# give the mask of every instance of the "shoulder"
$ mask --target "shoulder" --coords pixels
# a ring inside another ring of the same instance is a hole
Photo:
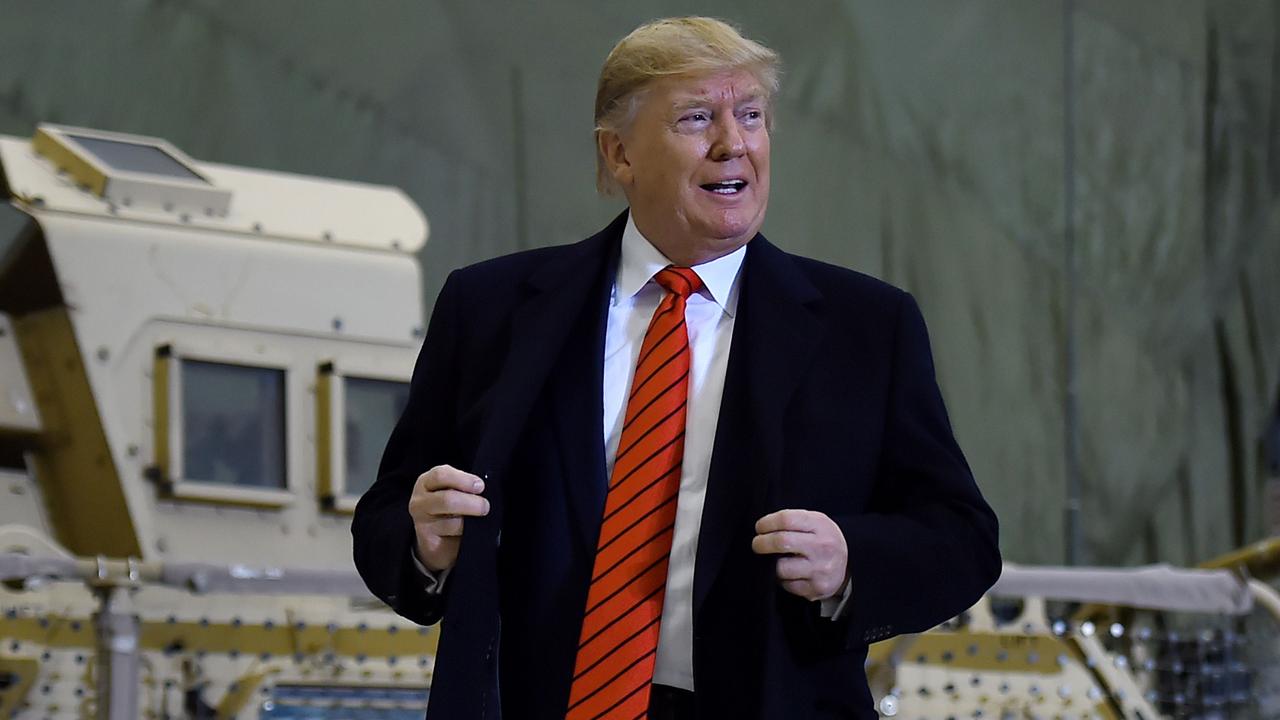
[[[914,305],[914,300],[906,291],[871,275],[844,267],[802,256],[783,252],[785,257],[818,292],[826,303],[839,308],[856,309],[860,315],[875,314],[895,318],[906,305]]]
[[[456,269],[450,275],[449,282],[461,288],[469,288],[475,286],[487,287],[491,290],[501,287],[515,286],[525,281],[542,265],[553,260],[573,248],[575,244],[546,247],[522,251],[482,261]]]
[[[504,300],[519,298],[548,274],[558,275],[562,267],[588,262],[595,249],[591,239],[569,244],[545,247],[522,251],[478,262],[452,271],[440,293],[441,298],[456,296],[464,302],[483,300],[488,306],[502,305]]]
[[[525,250],[472,264],[456,270],[450,274],[442,293],[456,292],[468,295],[476,291],[487,298],[499,299],[504,296],[515,296],[531,284],[545,283],[549,277],[561,277],[568,273],[580,272],[587,268],[597,269],[615,250],[627,217],[625,211],[602,230],[583,240],[571,243]]]

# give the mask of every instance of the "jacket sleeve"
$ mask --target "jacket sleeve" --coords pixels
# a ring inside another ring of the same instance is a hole
[[[402,616],[426,626],[441,620],[449,592],[428,593],[426,579],[416,567],[411,551],[417,540],[407,505],[418,475],[437,465],[457,462],[454,422],[458,332],[457,273],[453,273],[440,292],[411,380],[408,402],[387,443],[374,484],[359,500],[353,519],[352,529],[355,566],[371,592]]]
[[[982,497],[954,436],[936,380],[925,322],[914,298],[903,292],[898,312],[881,460],[868,512],[835,518],[848,542],[852,596],[845,613],[848,624],[847,643],[866,644],[904,633],[922,632],[967,610],[995,581],[1001,572],[997,518]]]

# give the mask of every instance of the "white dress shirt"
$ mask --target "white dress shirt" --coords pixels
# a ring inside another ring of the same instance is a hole
[[[725,256],[693,267],[704,286],[687,299],[685,317],[691,354],[683,463],[653,682],[694,691],[692,659],[693,629],[693,584],[700,524],[739,295],[741,269],[746,250],[746,245]],[[608,478],[611,474],[623,426],[626,401],[645,332],[666,291],[651,278],[672,263],[641,234],[629,216],[622,238],[619,263],[609,303],[603,363],[603,434]],[[841,616],[852,589],[847,587],[842,596],[822,601],[821,616],[834,618]],[[433,573],[420,563],[414,550],[414,562],[427,578],[427,592],[442,592],[449,571]]]
[[[745,246],[723,257],[694,267],[704,287],[687,299],[685,319],[691,354],[683,463],[653,682],[693,691],[692,651],[693,627],[692,593],[698,536],[738,299],[740,270],[746,250]],[[604,351],[603,393],[605,456],[610,477],[621,434],[626,401],[645,331],[666,291],[651,278],[672,263],[643,236],[629,217],[621,242],[620,260],[609,305]]]

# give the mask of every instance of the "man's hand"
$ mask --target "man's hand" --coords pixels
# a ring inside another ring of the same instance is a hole
[[[440,465],[432,468],[418,477],[407,507],[415,525],[419,560],[430,570],[438,572],[451,568],[456,561],[464,525],[464,518],[484,516],[489,512],[489,501],[478,494],[484,490],[483,480],[478,476],[458,470],[448,465]]]
[[[833,597],[842,592],[847,579],[848,553],[846,541],[838,525],[825,514],[816,511],[785,509],[762,517],[755,525],[756,535],[752,542],[753,552],[763,555],[781,555],[776,564],[776,573],[784,589],[793,594],[815,601]]]

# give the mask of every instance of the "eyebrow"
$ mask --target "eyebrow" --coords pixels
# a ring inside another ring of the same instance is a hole
[[[675,102],[671,108],[676,111],[682,111],[708,105],[715,104],[714,99],[708,95],[703,95],[689,98]],[[748,96],[735,104],[735,108],[743,105],[755,103],[763,103],[765,98],[763,94],[756,93]]]

